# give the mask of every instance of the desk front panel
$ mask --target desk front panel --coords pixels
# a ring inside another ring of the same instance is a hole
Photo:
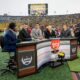
[[[71,48],[70,53],[71,57],[70,55],[71,60],[78,58],[77,57],[77,41],[78,40],[74,39],[70,41]]]
[[[17,61],[18,66],[18,74],[17,72],[18,76],[19,77],[20,77],[28,75],[33,73],[36,72],[36,52],[35,45],[29,45],[31,46],[27,45],[29,46],[25,45],[27,46],[18,47],[17,50],[18,51],[17,54],[18,52],[17,56],[18,60],[17,58],[18,62]]]
[[[52,53],[51,50],[52,52],[51,43],[51,39],[50,41],[42,42],[37,44],[37,68],[38,68],[42,65],[46,63],[51,61],[51,57]],[[70,59],[70,40],[60,40],[60,42],[59,51],[63,51],[65,54],[64,60],[65,59]]]

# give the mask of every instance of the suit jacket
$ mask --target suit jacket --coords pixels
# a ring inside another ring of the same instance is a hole
[[[53,31],[52,29],[51,34],[48,30],[47,28],[44,32],[44,37],[47,38],[55,38],[56,36],[55,31]]]
[[[17,40],[16,35],[14,32],[15,31],[13,31],[10,29],[6,31],[4,35],[4,44],[3,49],[6,50],[10,52],[15,52],[16,50],[16,44]]]
[[[29,32],[24,29],[20,30],[18,37],[19,40],[22,41],[30,41],[31,39],[30,32]]]
[[[66,31],[62,30],[61,35],[61,37],[66,37],[64,38],[71,37],[72,37],[71,32],[68,28]]]

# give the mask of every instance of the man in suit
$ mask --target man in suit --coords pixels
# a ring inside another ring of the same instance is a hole
[[[51,38],[55,38],[56,36],[55,32],[52,27],[53,26],[49,25],[45,28],[47,29],[44,31],[44,37],[48,39]]]
[[[67,38],[68,36],[68,38],[72,37],[71,31],[68,27],[67,24],[63,24],[63,31],[62,29],[60,37]]]
[[[29,27],[25,22],[24,24],[22,24],[21,28],[22,28],[19,32],[18,39],[21,41],[28,41],[32,40],[31,37]]]

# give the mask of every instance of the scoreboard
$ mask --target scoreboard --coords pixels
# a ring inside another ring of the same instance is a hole
[[[38,16],[47,15],[48,13],[48,4],[29,4],[28,7],[28,13],[29,15]]]

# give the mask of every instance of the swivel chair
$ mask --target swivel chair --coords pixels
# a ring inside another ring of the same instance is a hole
[[[9,58],[8,62],[6,62],[7,64],[6,68],[0,70],[1,74],[0,75],[4,75],[2,74],[9,72],[13,74],[14,74],[14,71],[16,68],[14,61],[14,57],[12,56],[11,55],[12,52],[11,52],[7,50],[3,49],[4,45],[4,37],[2,35],[0,38],[0,43],[2,51],[3,52],[5,52],[9,54]]]

